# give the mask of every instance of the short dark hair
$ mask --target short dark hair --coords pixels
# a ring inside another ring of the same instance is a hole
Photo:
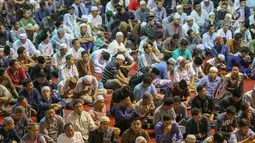
[[[189,29],[187,32],[188,36],[189,35],[194,31],[191,29]]]
[[[15,62],[18,60],[16,59],[10,59],[9,63],[10,67],[14,66]]]
[[[167,105],[168,106],[174,104],[174,101],[172,97],[167,97],[163,99],[163,105]]]
[[[72,7],[74,6],[69,6],[68,9],[68,11],[76,8]]]
[[[145,92],[142,98],[144,100],[148,99],[153,96],[151,94],[146,92],[146,94]]]
[[[242,38],[242,34],[241,33],[237,33],[234,35],[234,39],[237,40],[241,39]]]
[[[24,46],[22,46],[18,48],[17,53],[19,55],[23,53],[26,49]]]
[[[197,56],[196,56],[194,60],[194,62],[195,64],[200,66],[201,64],[202,66],[203,60],[201,57]]]
[[[81,57],[82,56],[86,54],[89,54],[88,51],[82,51],[81,53]]]
[[[244,47],[242,48],[241,48],[239,52],[242,53],[249,53],[250,51],[248,47]]]
[[[179,39],[179,35],[176,33],[172,35],[172,39]]]
[[[65,131],[67,127],[72,126],[73,128],[73,124],[69,122],[64,125],[64,129]]]
[[[173,99],[175,103],[181,103],[181,99],[180,96],[174,96]]]
[[[215,26],[211,24],[211,25],[208,26],[208,30],[210,30],[211,27],[215,27]]]
[[[204,88],[206,88],[202,85],[198,85],[196,89],[197,89],[197,92],[199,92]]]
[[[233,90],[232,93],[233,98],[234,97],[241,98],[242,94],[242,92],[238,89],[237,88]]]
[[[19,103],[25,99],[27,99],[23,96],[19,96],[17,99],[17,103]]]
[[[183,39],[181,41],[181,46],[187,46],[188,44],[187,40]]]
[[[196,108],[194,108],[191,110],[191,114],[192,116],[196,116],[199,115],[201,113],[200,109]]]
[[[220,131],[216,132],[213,136],[214,142],[221,143],[223,143],[225,138],[222,132]]]
[[[72,45],[74,45],[77,40],[78,42],[78,39],[76,38],[72,40]]]
[[[246,102],[242,102],[240,108],[242,111],[243,111],[250,107],[250,105]]]
[[[183,89],[187,88],[188,86],[187,82],[183,79],[179,82],[179,85],[182,90]]]
[[[38,63],[43,64],[46,62],[44,57],[43,56],[39,56],[37,59]]]
[[[27,85],[28,84],[32,82],[32,80],[30,79],[26,79],[22,81],[22,84],[25,88]]]
[[[73,109],[75,105],[79,103],[81,103],[83,106],[84,102],[84,101],[80,99],[74,99],[73,105]]]
[[[250,126],[250,124],[249,120],[243,118],[243,119],[240,120],[238,124],[239,124],[239,128],[240,127]]]
[[[103,59],[107,61],[110,59],[110,55],[109,52],[103,51],[102,54]]]
[[[70,60],[73,56],[72,54],[67,54],[65,57],[66,60]]]
[[[151,84],[152,83],[152,79],[148,76],[146,77],[144,77],[143,82],[144,83]]]
[[[5,74],[5,69],[4,68],[0,68],[0,76],[3,76],[4,72]]]
[[[43,1],[39,3],[40,7],[45,6],[46,6],[46,3]]]
[[[226,113],[229,114],[235,115],[236,113],[236,108],[233,106],[229,106],[228,108],[227,106]]]
[[[11,50],[11,49],[9,45],[5,45],[4,48],[4,54],[9,55]]]
[[[200,2],[200,0],[195,0],[194,2],[194,6],[199,5],[200,5],[201,0]]]
[[[167,121],[172,120],[171,116],[170,116],[166,114],[164,114],[163,117],[163,121]]]
[[[159,69],[158,69],[154,67],[151,71],[151,73],[153,73],[157,75],[160,75],[160,73]]]
[[[43,71],[42,70],[39,74],[39,78],[43,78],[47,77],[47,74]]]

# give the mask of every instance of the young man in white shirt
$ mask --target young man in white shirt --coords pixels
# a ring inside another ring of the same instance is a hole
[[[57,142],[62,143],[70,143],[75,142],[80,143],[84,143],[84,141],[80,132],[74,130],[74,128],[72,124],[73,123],[67,123],[64,127],[64,129],[65,133],[60,134],[57,139]]]

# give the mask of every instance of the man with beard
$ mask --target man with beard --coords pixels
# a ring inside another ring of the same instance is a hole
[[[201,41],[202,41],[202,39],[200,35],[199,28],[199,26],[193,21],[193,17],[189,16],[186,17],[186,21],[185,23],[182,27],[182,37],[184,37],[188,36],[187,31],[191,29],[194,31],[196,37]]]
[[[245,119],[241,119],[243,120],[239,121],[239,129],[234,131],[231,135],[230,138],[229,143],[239,143],[254,142],[255,138],[255,133],[249,128],[250,124],[251,123],[247,120]]]

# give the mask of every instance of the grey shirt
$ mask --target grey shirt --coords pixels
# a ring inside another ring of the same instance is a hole
[[[163,105],[162,105],[158,107],[154,112],[153,124],[156,125],[158,122],[163,121],[163,116],[165,115],[169,115],[174,122],[176,118],[176,115],[174,110],[172,107],[171,109],[166,111],[163,109]]]
[[[35,143],[33,142],[40,143],[47,143],[44,137],[45,136],[43,136],[39,134],[36,138],[35,140],[32,140],[31,136],[29,136],[31,135],[27,133],[27,134],[23,136],[20,142],[21,143],[26,143],[31,142]]]
[[[240,129],[236,130],[231,134],[229,141],[229,143],[236,143],[242,141],[246,139],[250,136],[254,136],[255,134],[251,129],[249,129],[247,135],[243,135],[240,130]]]

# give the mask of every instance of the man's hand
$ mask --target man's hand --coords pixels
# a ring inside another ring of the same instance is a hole
[[[200,133],[198,134],[199,138],[204,138],[206,136]]]

